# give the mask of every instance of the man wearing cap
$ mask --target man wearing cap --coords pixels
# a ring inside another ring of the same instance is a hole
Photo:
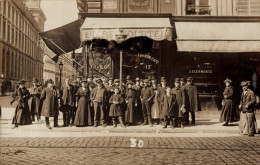
[[[107,97],[107,92],[102,83],[102,81],[101,79],[97,79],[96,81],[97,85],[92,91],[90,95],[90,98],[94,105],[94,127],[97,127],[98,125],[98,113],[100,116],[99,121],[102,126],[105,127],[105,119],[104,112],[105,104]]]
[[[130,80],[128,80],[126,84],[127,84],[127,89],[125,91],[125,101],[127,105],[127,106],[126,110],[127,109],[125,113],[125,120],[126,126],[129,126],[133,124],[134,122],[134,107],[137,107],[137,102],[136,93],[132,86],[133,86],[134,83]]]
[[[253,91],[248,88],[250,84],[250,81],[243,81],[241,82],[242,90],[241,100],[240,103],[239,108],[241,111],[240,117],[239,128],[241,134],[246,134],[249,136],[254,136],[254,134],[258,132],[257,125],[256,127],[256,123],[255,112],[254,114],[255,109],[256,97]]]
[[[141,78],[137,77],[136,76],[135,83],[133,86],[134,91],[135,89],[137,101],[137,105],[135,113],[134,117],[135,116],[136,123],[137,122],[142,122],[143,115],[142,110],[142,106],[140,98],[141,94],[142,86],[140,84],[140,79]]]
[[[175,87],[171,90],[171,94],[176,96],[176,102],[177,106],[174,110],[173,115],[173,121],[174,123],[169,125],[173,125],[173,127],[177,126],[179,122],[182,129],[183,127],[184,129],[183,120],[183,110],[185,107],[185,95],[183,90],[181,89],[180,84],[180,78],[176,78],[175,81]]]
[[[192,126],[195,126],[195,112],[200,111],[201,111],[201,108],[199,98],[197,87],[193,84],[193,79],[190,77],[188,77],[187,80],[186,89],[188,97],[188,105],[184,108],[189,109],[187,110],[191,113],[192,121]]]
[[[35,121],[35,114],[37,117],[37,121],[40,122],[41,113],[40,96],[42,91],[42,87],[37,84],[39,83],[38,80],[35,78],[34,77],[32,81],[33,87],[30,88],[29,91],[32,97],[31,106],[31,113],[32,121]]]
[[[65,78],[65,84],[66,85],[62,86],[60,93],[60,102],[61,106],[60,109],[63,113],[63,126],[66,127],[70,125],[70,117],[72,113],[72,106],[74,106],[73,103],[73,87],[70,83],[70,79],[69,78]]]
[[[18,103],[15,110],[15,114],[13,118],[12,124],[15,124],[14,128],[16,128],[20,125],[25,125],[32,124],[31,117],[29,110],[28,100],[29,100],[31,96],[28,90],[26,89],[25,84],[26,81],[22,79],[22,80],[19,81],[19,86],[12,95],[13,100],[11,102],[11,106],[14,101],[17,101]]]
[[[54,83],[52,79],[48,79],[46,82],[47,86],[48,87],[44,88],[41,94],[41,96],[40,98],[43,103],[42,104],[42,110],[41,115],[45,117],[46,125],[46,126],[48,129],[52,129],[51,125],[50,127],[49,117],[54,117],[54,127],[58,127],[58,113],[59,115],[58,108],[58,101],[59,95],[55,88],[54,87]]]
[[[145,79],[144,82],[144,88],[142,89],[140,98],[142,103],[142,107],[143,113],[144,122],[141,124],[143,125],[147,124],[147,119],[148,117],[148,122],[151,127],[154,125],[152,125],[151,112],[151,102],[153,99],[155,95],[154,92],[153,88],[151,87],[148,79]]]

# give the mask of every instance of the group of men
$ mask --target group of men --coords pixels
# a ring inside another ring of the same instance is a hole
[[[161,77],[159,84],[153,76],[143,80],[137,77],[132,81],[130,76],[127,76],[121,87],[119,79],[105,78],[97,79],[88,78],[84,80],[88,85],[90,92],[89,98],[90,100],[91,120],[89,123],[94,124],[95,128],[99,124],[105,127],[107,125],[111,124],[111,119],[109,116],[109,111],[110,107],[109,100],[114,93],[114,88],[120,88],[120,94],[124,99],[124,104],[122,105],[123,119],[127,126],[136,124],[140,124],[144,125],[148,124],[152,127],[153,125],[151,115],[151,108],[155,94],[153,87],[153,83],[157,85],[159,108],[160,113],[162,113],[164,104],[163,102],[163,98],[166,93],[166,81],[165,77]],[[32,121],[35,121],[35,116],[37,116],[37,120],[40,121],[40,117],[44,115],[46,122],[46,126],[51,130],[49,119],[49,117],[54,117],[54,127],[58,127],[58,115],[60,110],[63,114],[63,127],[74,125],[74,121],[77,108],[77,101],[78,101],[76,93],[81,86],[82,77],[79,77],[71,83],[69,78],[65,78],[65,83],[59,90],[55,88],[53,81],[50,79],[46,81],[46,89],[39,85],[37,78],[33,80],[33,86],[29,89],[32,99],[31,108],[30,112]],[[181,120],[180,118],[181,124],[188,125],[189,123],[189,113],[191,113],[192,120],[191,125],[195,126],[195,112],[200,110],[200,104],[199,104],[197,88],[192,82],[192,78],[175,78],[175,87],[171,89],[171,95],[175,95],[178,112],[181,109],[186,109]],[[162,125],[164,117],[160,117]],[[172,124],[173,129],[176,125],[177,122]]]

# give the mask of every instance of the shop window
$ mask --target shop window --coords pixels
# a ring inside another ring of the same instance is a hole
[[[260,16],[260,1],[258,0],[237,0],[237,15],[248,16],[246,15],[251,16]]]
[[[186,0],[186,15],[211,15],[211,6],[209,5],[209,1],[207,0]]]

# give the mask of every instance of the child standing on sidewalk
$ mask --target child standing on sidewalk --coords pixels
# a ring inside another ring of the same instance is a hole
[[[115,118],[118,117],[119,117],[119,122],[120,120],[121,127],[125,127],[125,125],[123,123],[122,116],[122,112],[121,107],[124,102],[124,101],[123,97],[119,93],[119,88],[116,87],[114,90],[115,94],[114,94],[110,97],[109,104],[111,104],[110,109],[109,116],[112,117],[113,126],[115,127],[117,126],[116,123]]]

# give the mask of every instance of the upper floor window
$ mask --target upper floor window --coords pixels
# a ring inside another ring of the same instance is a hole
[[[186,15],[211,15],[211,6],[209,4],[209,0],[186,0]]]
[[[260,14],[260,1],[258,0],[237,0],[237,13],[238,15],[242,15],[247,16],[245,15],[254,16],[259,16]]]

